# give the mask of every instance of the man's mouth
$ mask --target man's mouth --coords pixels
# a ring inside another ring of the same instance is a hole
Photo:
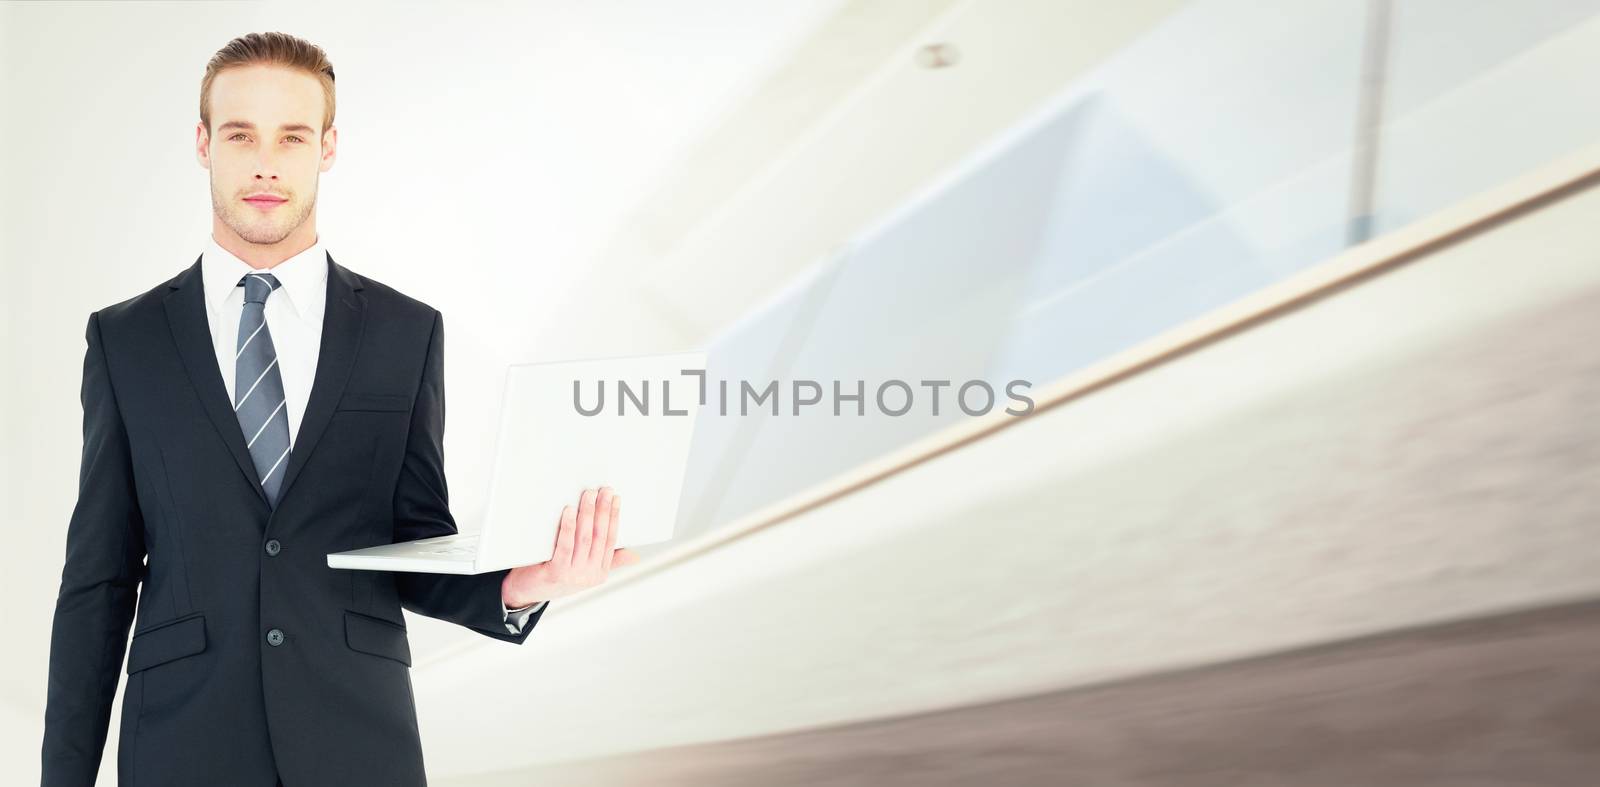
[[[244,198],[244,201],[258,208],[265,209],[271,209],[286,202],[285,198],[280,197],[273,195],[255,195]]]

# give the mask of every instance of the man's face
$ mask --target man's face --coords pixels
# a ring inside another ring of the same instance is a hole
[[[305,225],[314,210],[320,173],[332,167],[337,133],[331,127],[325,136],[319,133],[324,114],[323,92],[319,80],[303,72],[275,66],[254,65],[228,69],[215,76],[209,96],[212,130],[199,125],[197,132],[198,157],[209,172],[213,208],[217,218],[247,243],[272,245],[283,241],[304,225],[307,242],[314,236],[314,223]]]

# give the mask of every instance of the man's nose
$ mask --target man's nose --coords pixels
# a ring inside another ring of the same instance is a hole
[[[275,179],[278,177],[276,164],[272,159],[270,153],[262,153],[257,156],[255,171],[256,178],[270,178]]]

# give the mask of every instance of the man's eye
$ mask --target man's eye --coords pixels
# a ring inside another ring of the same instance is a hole
[[[291,135],[288,139],[293,139],[297,141],[305,141],[300,138],[301,137]]]
[[[241,133],[238,133],[229,137],[230,141],[246,136]]]

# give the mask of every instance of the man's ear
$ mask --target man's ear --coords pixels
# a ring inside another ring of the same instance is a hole
[[[197,122],[196,129],[195,151],[197,160],[203,168],[209,170],[209,135],[204,122]]]
[[[337,126],[330,126],[323,136],[322,155],[319,164],[319,172],[326,172],[331,169],[336,159],[337,151]]]

